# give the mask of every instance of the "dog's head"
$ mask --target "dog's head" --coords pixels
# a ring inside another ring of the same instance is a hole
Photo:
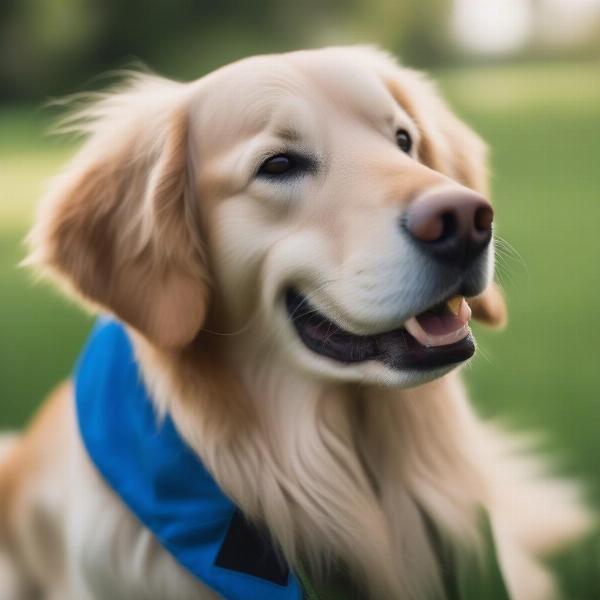
[[[139,75],[126,88],[103,97],[82,112],[78,126],[90,135],[88,141],[45,200],[32,235],[32,261],[50,269],[85,299],[109,310],[161,348],[176,350],[192,344],[209,318],[211,328],[232,332],[252,321],[252,335],[262,335],[283,356],[319,376],[410,385],[439,376],[470,357],[475,350],[467,322],[472,308],[475,316],[497,326],[505,320],[504,303],[493,283],[492,209],[487,199],[484,144],[441,102],[432,85],[415,72],[398,67],[386,54],[367,48],[334,48],[281,55],[254,57],[228,66],[187,85]]]

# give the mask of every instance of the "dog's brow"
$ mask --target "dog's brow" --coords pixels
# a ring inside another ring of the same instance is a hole
[[[287,126],[283,126],[276,129],[274,134],[285,141],[292,142],[297,142],[303,137],[298,130],[292,127]]]
[[[390,112],[391,113],[386,113],[384,117],[384,123],[389,127],[393,126],[396,121],[396,115]]]

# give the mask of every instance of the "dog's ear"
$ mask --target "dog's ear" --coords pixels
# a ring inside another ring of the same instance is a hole
[[[208,307],[207,272],[197,224],[195,202],[188,156],[188,92],[186,86],[156,77],[137,76],[119,91],[106,95],[80,112],[74,127],[88,135],[87,142],[41,203],[37,221],[29,236],[31,252],[26,262],[38,266],[92,304],[108,310],[163,348],[181,347],[191,342],[202,325]]]
[[[490,327],[497,329],[501,329],[505,327],[507,323],[507,312],[506,303],[502,292],[499,286],[493,281],[484,292],[476,297],[468,298],[467,301],[472,311],[472,314],[475,319]]]

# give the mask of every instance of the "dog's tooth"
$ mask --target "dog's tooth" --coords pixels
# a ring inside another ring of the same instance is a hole
[[[447,301],[447,305],[450,310],[454,315],[458,316],[461,306],[463,300],[463,296],[457,295]]]

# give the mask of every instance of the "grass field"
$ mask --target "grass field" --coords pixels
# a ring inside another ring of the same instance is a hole
[[[511,321],[508,330],[500,334],[477,330],[482,351],[466,374],[473,397],[482,414],[501,418],[515,427],[547,433],[547,452],[557,457],[558,468],[581,477],[587,484],[591,501],[600,508],[600,333],[600,236],[600,66],[567,64],[467,70],[439,73],[440,83],[459,111],[491,144],[493,161],[493,183],[499,233],[515,250],[500,249],[499,276],[508,298]],[[32,285],[30,275],[16,266],[25,254],[21,241],[32,217],[33,206],[47,177],[55,173],[72,148],[43,137],[48,120],[38,110],[0,109],[0,428],[20,427],[54,384],[69,373],[91,320],[43,286]],[[593,540],[556,560],[565,582],[567,600],[600,600],[600,544]]]

